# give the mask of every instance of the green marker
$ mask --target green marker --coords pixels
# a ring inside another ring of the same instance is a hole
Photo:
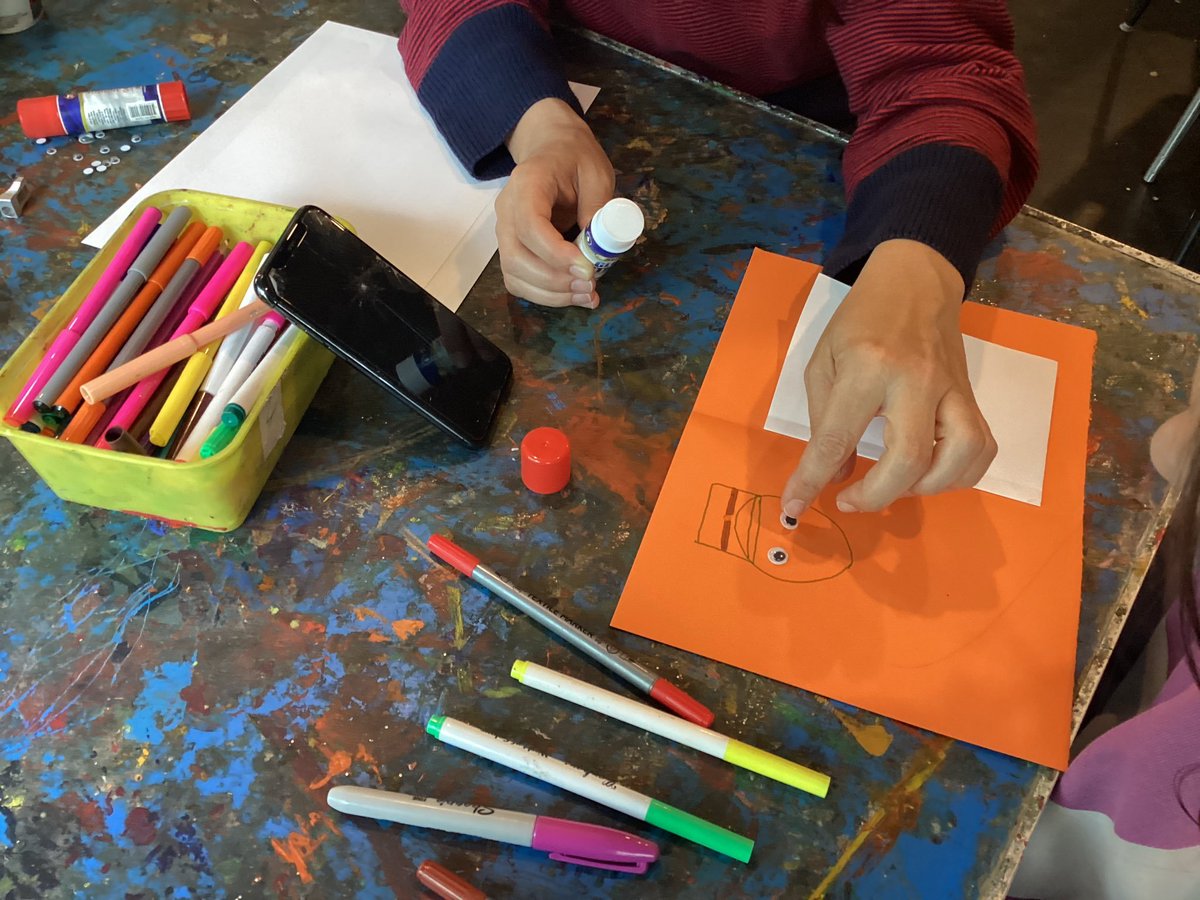
[[[497,737],[458,720],[436,715],[428,721],[426,731],[437,739],[594,801],[745,863],[749,861],[754,845],[752,840],[686,812],[553,758],[546,756]]]

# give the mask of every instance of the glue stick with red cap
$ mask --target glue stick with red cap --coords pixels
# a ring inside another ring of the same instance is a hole
[[[183,82],[177,80],[149,85],[21,99],[17,104],[18,117],[23,131],[29,138],[41,138],[185,120],[191,119],[187,95]]]

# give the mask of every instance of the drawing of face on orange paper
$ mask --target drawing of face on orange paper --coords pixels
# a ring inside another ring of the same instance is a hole
[[[800,584],[824,581],[837,577],[849,569],[853,562],[853,553],[845,533],[838,524],[817,509],[811,507],[800,517],[795,528],[785,527],[781,520],[782,510],[779,495],[760,494],[714,482],[710,487],[707,502],[697,536],[698,543],[746,560],[765,575],[781,581]]]

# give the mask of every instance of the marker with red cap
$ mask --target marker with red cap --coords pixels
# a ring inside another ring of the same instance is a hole
[[[673,712],[689,721],[707,727],[715,721],[713,713],[682,690],[624,656],[613,646],[601,641],[568,619],[503,580],[471,554],[443,536],[432,534],[427,543],[431,552],[536,621],[556,635],[574,646],[600,664],[631,683]]]

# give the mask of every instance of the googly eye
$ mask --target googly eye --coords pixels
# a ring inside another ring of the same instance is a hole
[[[124,144],[119,148],[123,152],[129,152],[133,148],[128,144]]]
[[[108,166],[104,164],[100,164],[95,167],[95,172],[103,172],[107,170]]]
[[[46,150],[46,155],[54,155],[57,153],[57,149],[53,147],[51,147]]]
[[[130,138],[132,143],[139,143],[142,139],[140,135],[135,135]]]
[[[82,134],[77,139],[78,143],[85,145],[90,144],[95,140],[91,134]]]
[[[47,143],[47,138],[44,137],[40,137],[35,140],[36,145],[43,145]]]
[[[120,157],[113,156],[108,159],[108,164],[112,166],[118,165],[121,162]]]
[[[106,132],[102,131],[98,131],[94,133],[96,138],[100,139],[104,139],[106,136]]]
[[[780,522],[783,527],[788,530],[796,530],[798,527],[798,519],[789,516],[786,512],[782,512],[780,516]]]
[[[780,547],[773,547],[768,550],[767,555],[768,560],[773,564],[779,566],[786,564],[788,562],[789,556],[786,550]]]
[[[83,154],[77,153],[72,156],[74,162],[75,161],[78,162],[83,160],[84,158]]]
[[[110,148],[106,145],[99,147],[99,151],[102,155],[106,155],[110,153]]]
[[[82,170],[84,175],[90,175],[94,173],[94,167],[88,166]]]

